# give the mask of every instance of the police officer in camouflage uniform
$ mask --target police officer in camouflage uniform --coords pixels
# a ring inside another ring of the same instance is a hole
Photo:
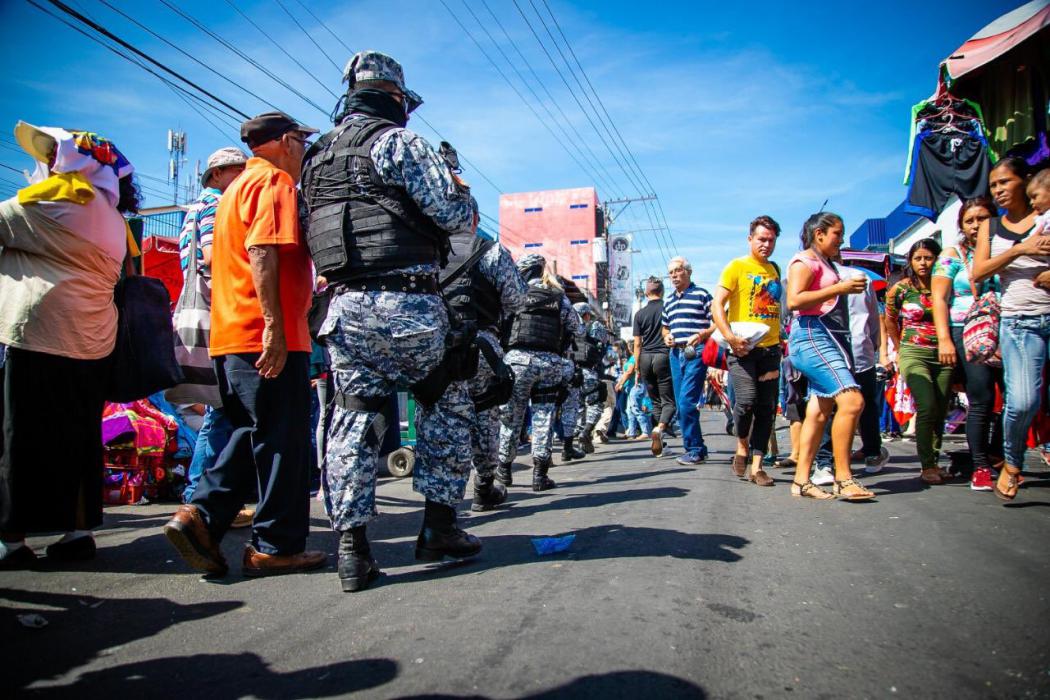
[[[574,358],[582,371],[582,385],[580,389],[581,405],[575,429],[576,438],[585,453],[594,453],[592,433],[600,418],[604,405],[604,400],[601,377],[602,367],[609,340],[608,330],[595,315],[591,306],[583,301],[573,305],[583,322],[585,329],[583,338],[577,340]]]
[[[562,442],[561,462],[566,463],[570,461],[582,459],[586,456],[585,452],[574,445],[577,429],[578,418],[581,412],[583,377],[583,370],[576,357],[577,349],[577,343],[581,343],[585,328],[582,320],[573,306],[572,311],[577,320],[578,332],[564,355],[572,366],[572,371],[564,385],[557,408],[561,428]]]
[[[520,310],[524,305],[528,288],[518,271],[510,254],[501,244],[478,235],[460,233],[452,237],[453,254],[441,277],[445,295],[453,309],[464,319],[477,324],[480,355],[477,374],[469,382],[469,393],[475,405],[475,418],[471,426],[471,441],[474,482],[472,511],[481,512],[490,510],[505,502],[506,486],[494,480],[498,461],[499,433],[499,406],[508,399],[515,376],[503,360],[503,352],[498,335],[502,320]]]
[[[573,338],[582,331],[578,317],[553,275],[546,272],[546,259],[537,254],[527,254],[518,261],[517,268],[529,285],[524,307],[505,326],[504,342],[508,350],[504,359],[514,372],[515,381],[511,400],[500,409],[499,462],[496,478],[507,487],[513,483],[511,470],[526,408],[531,401],[532,421],[533,491],[541,491],[553,488],[555,484],[547,475],[551,465],[551,449],[552,427],[559,395],[572,376],[574,366],[563,354]]]
[[[421,137],[404,127],[410,113],[422,100],[405,86],[402,67],[393,58],[372,50],[355,54],[343,74],[349,90],[337,107],[336,127],[309,149],[304,160],[303,191],[309,218],[308,240],[318,272],[329,280],[335,292],[321,330],[330,351],[335,398],[324,466],[326,508],[334,529],[340,533],[338,572],[344,592],[364,589],[379,573],[366,536],[366,524],[378,516],[375,501],[379,446],[387,428],[380,413],[391,392],[417,384],[434,386],[430,373],[444,361],[451,323],[435,277],[450,252],[449,235],[474,233],[478,208],[468,189],[434,148]],[[434,404],[416,406],[417,441],[413,488],[426,498],[423,524],[416,543],[415,558],[427,561],[475,556],[481,549],[481,541],[457,527],[455,505],[462,499],[471,464],[470,430],[475,410],[464,381],[454,381]]]

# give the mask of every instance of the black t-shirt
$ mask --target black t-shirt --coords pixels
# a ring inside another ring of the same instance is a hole
[[[647,305],[638,311],[635,315],[633,325],[633,335],[641,338],[643,352],[659,353],[668,354],[668,349],[663,340],[662,327],[663,300],[650,300]]]

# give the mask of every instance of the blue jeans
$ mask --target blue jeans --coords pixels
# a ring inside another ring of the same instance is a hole
[[[698,406],[703,389],[707,368],[698,354],[693,360],[686,359],[682,348],[675,347],[670,350],[670,363],[676,403],[685,453],[693,455],[706,455],[707,451],[700,426]]]
[[[184,503],[189,503],[200,479],[204,471],[212,467],[230,439],[233,429],[232,425],[221,408],[214,408],[209,407],[206,411],[202,425],[198,434],[192,459],[187,474],[187,484],[183,492],[182,497]]]
[[[636,436],[640,434],[648,435],[652,431],[650,417],[643,411],[643,402],[647,392],[645,386],[641,384],[635,384],[631,390],[627,402],[627,418],[626,435],[631,436]]]
[[[1006,463],[1012,467],[1022,467],[1024,463],[1027,432],[1039,408],[1044,389],[1043,382],[1043,370],[1050,348],[1050,315],[1003,317],[1001,321],[1000,344],[1004,368],[1005,402],[1003,415],[1004,451]]]

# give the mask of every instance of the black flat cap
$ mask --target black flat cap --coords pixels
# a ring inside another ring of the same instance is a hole
[[[291,131],[297,131],[308,135],[318,133],[318,129],[300,124],[283,112],[268,112],[259,115],[242,123],[240,133],[242,141],[252,148],[276,139]]]

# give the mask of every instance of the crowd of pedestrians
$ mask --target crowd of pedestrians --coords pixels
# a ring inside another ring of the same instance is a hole
[[[230,527],[251,526],[240,569],[246,577],[298,572],[324,566],[329,553],[306,550],[312,481],[319,480],[325,509],[339,538],[338,575],[343,591],[364,590],[380,573],[366,529],[378,516],[376,489],[382,445],[393,430],[389,402],[405,386],[415,396],[417,437],[413,487],[425,500],[414,556],[423,562],[474,557],[482,541],[460,527],[456,512],[473,472],[473,511],[503,506],[525,433],[532,463],[529,485],[537,492],[551,489],[555,433],[561,436],[561,464],[579,460],[616,436],[647,441],[653,457],[668,454],[666,439],[681,434],[680,465],[698,467],[711,459],[698,413],[711,386],[726,403],[736,447],[728,458],[732,476],[770,488],[778,405],[790,424],[791,454],[775,464],[793,470],[792,497],[870,502],[875,496],[850,465],[859,458],[870,476],[888,461],[879,430],[884,381],[898,374],[915,402],[914,430],[920,479],[933,486],[953,476],[940,466],[945,419],[956,379],[962,381],[973,488],[1016,498],[1029,430],[1041,407],[1050,336],[1050,174],[1008,157],[989,173],[990,195],[962,203],[957,244],[944,250],[934,239],[918,240],[907,253],[902,277],[881,296],[871,274],[842,260],[844,221],[832,212],[818,212],[803,222],[800,247],[783,272],[773,259],[782,227],[768,215],[753,219],[738,257],[723,269],[713,295],[693,282],[690,262],[679,256],[667,262],[667,279],[648,278],[628,343],[616,343],[590,303],[571,304],[549,260],[532,252],[514,261],[505,247],[478,234],[478,207],[451,154],[405,128],[421,99],[407,87],[401,65],[385,54],[364,50],[349,61],[332,129],[323,134],[277,111],[243,122],[242,144],[212,153],[179,240],[186,287],[202,294],[200,331],[186,351],[201,358],[172,396],[192,385],[211,387],[210,397],[187,402],[201,421],[183,501],[162,531],[189,567],[219,577],[229,570],[220,544]],[[65,532],[46,552],[54,559],[90,559],[96,551],[91,531],[102,523],[100,422],[117,334],[114,288],[137,251],[124,216],[139,208],[132,166],[112,142],[95,134],[19,123],[15,137],[37,166],[30,185],[0,205],[0,380],[4,395],[0,455],[0,567],[31,566],[37,557],[24,542],[27,533]],[[38,444],[55,445],[46,469],[39,468]]]

